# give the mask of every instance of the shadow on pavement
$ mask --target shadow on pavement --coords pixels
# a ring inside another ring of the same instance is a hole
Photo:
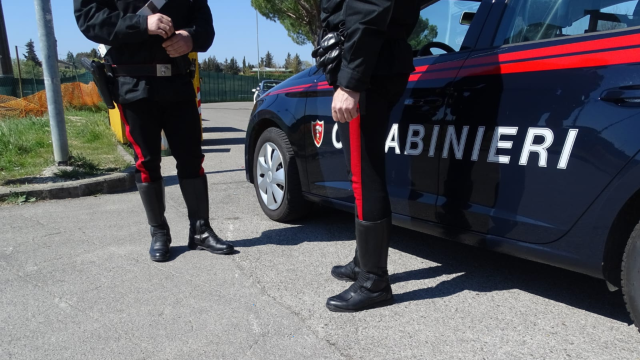
[[[177,176],[178,175],[171,175],[169,176],[164,176],[163,178],[165,183],[165,187],[167,187],[174,186],[179,184],[179,180]],[[232,169],[228,170],[212,171],[204,173],[207,175],[211,175],[227,173],[238,172],[243,172],[246,170],[244,169]]]
[[[609,292],[603,280],[547,265],[505,255],[474,247],[445,240],[395,226],[390,247],[440,265],[390,275],[392,284],[438,278],[447,275],[456,275],[452,278],[442,281],[435,286],[395,294],[396,303],[401,303],[447,297],[469,290],[480,293],[488,293],[496,291],[519,290],[576,308],[628,324],[632,324],[620,292]],[[328,246],[335,241],[351,241],[355,238],[353,215],[329,209],[325,210],[321,208],[315,210],[306,220],[298,222],[295,227],[265,231],[260,238],[236,241],[233,245],[239,248],[269,245],[296,246],[304,242],[326,242]],[[345,263],[351,259],[335,259],[335,264]],[[390,265],[393,269],[394,256],[390,257]],[[526,307],[526,302],[520,305]]]
[[[219,133],[240,132],[245,132],[245,130],[243,130],[231,127],[203,127],[203,133]]]
[[[201,142],[203,147],[212,146],[220,146],[241,145],[245,145],[245,138],[243,137],[241,138],[229,138],[209,139],[205,139]]]

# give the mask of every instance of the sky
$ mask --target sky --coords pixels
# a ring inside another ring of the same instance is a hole
[[[248,63],[254,64],[258,63],[258,55],[256,33],[256,13],[250,4],[250,0],[208,0],[213,15],[216,37],[213,45],[207,53],[200,55],[200,59],[213,55],[220,61],[235,56],[240,63],[245,55]],[[32,38],[36,45],[36,53],[41,53],[33,0],[1,0],[4,13],[11,53],[14,58],[16,44],[21,55],[26,51],[24,46]],[[86,39],[78,29],[73,14],[73,0],[51,0],[55,31],[58,44],[58,57],[63,60],[69,51],[75,53],[88,51],[98,46]],[[264,56],[267,50],[274,55],[276,62],[283,64],[288,52],[293,55],[299,53],[302,60],[311,61],[312,45],[300,46],[295,44],[288,36],[282,25],[268,20],[259,15],[258,25],[260,32],[260,55]]]

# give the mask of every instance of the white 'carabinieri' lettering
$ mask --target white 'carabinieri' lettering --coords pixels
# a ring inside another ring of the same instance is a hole
[[[500,138],[503,135],[510,135],[512,136],[517,134],[518,128],[516,127],[496,127],[490,149],[487,161],[496,163],[509,164],[510,160],[510,156],[504,155],[496,155],[497,149],[511,149],[513,145],[513,141],[501,141]]]
[[[461,136],[460,141],[458,141],[455,126],[451,125],[448,128],[445,141],[443,153],[443,158],[448,158],[449,150],[450,147],[453,143],[453,148],[455,155],[456,159],[462,159],[469,128],[469,126],[464,126]]]
[[[568,133],[562,153],[557,168],[560,169],[566,169],[568,164],[573,147],[579,130],[577,129],[570,129]]]
[[[387,153],[391,147],[395,147],[395,153],[399,155],[400,153],[401,155],[400,148],[398,142],[398,124],[393,124],[385,144],[385,153]]]
[[[422,125],[417,125],[411,124],[409,127],[406,144],[405,155],[411,155],[415,156],[419,155],[423,152],[424,146],[423,139],[425,135],[425,127]],[[417,144],[417,149],[412,149],[412,144]],[[415,133],[416,132],[419,134],[415,135]]]
[[[521,165],[526,166],[531,152],[537,152],[539,155],[538,163],[539,167],[547,167],[547,162],[548,154],[547,150],[552,144],[554,140],[554,135],[551,129],[545,128],[529,128],[527,134],[522,152],[519,163]],[[533,143],[536,136],[541,136],[545,138],[542,144],[535,144]]]
[[[336,149],[342,149],[343,146],[341,140],[339,143],[337,139],[338,127],[338,123],[336,123],[333,128],[332,135],[333,144]]]

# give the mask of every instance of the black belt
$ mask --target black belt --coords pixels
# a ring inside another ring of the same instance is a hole
[[[115,77],[167,77],[185,75],[188,73],[188,69],[169,64],[150,64],[148,65],[111,65],[111,71]]]

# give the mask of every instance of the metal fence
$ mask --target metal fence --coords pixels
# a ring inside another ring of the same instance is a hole
[[[267,79],[278,80],[284,80],[292,76],[290,75],[269,75],[261,76],[260,80],[255,76],[244,76],[213,72],[200,72],[201,84],[200,82],[201,94],[201,99],[202,103],[224,102],[249,101],[253,101],[254,93],[251,91],[259,86],[260,81]]]
[[[262,76],[259,81],[257,76],[244,76],[213,72],[200,72],[201,84],[200,82],[202,103],[224,102],[247,101],[253,101],[254,94],[252,90],[258,87],[260,81],[267,79],[274,80],[284,80],[292,75],[285,75],[277,74]],[[20,80],[13,78],[0,78],[0,95],[20,97]],[[26,79],[22,78],[22,96],[27,97],[45,89],[44,79]],[[61,84],[79,82],[88,84],[93,80],[90,73],[82,73],[77,76],[61,78]]]
[[[27,97],[45,89],[44,79],[29,79],[23,78],[22,80],[15,78],[0,78],[0,95],[10,96],[20,98],[20,81],[22,84],[22,97]],[[61,78],[61,84],[79,82],[86,84],[88,84],[93,80],[91,74],[87,73],[82,73],[77,76]]]

